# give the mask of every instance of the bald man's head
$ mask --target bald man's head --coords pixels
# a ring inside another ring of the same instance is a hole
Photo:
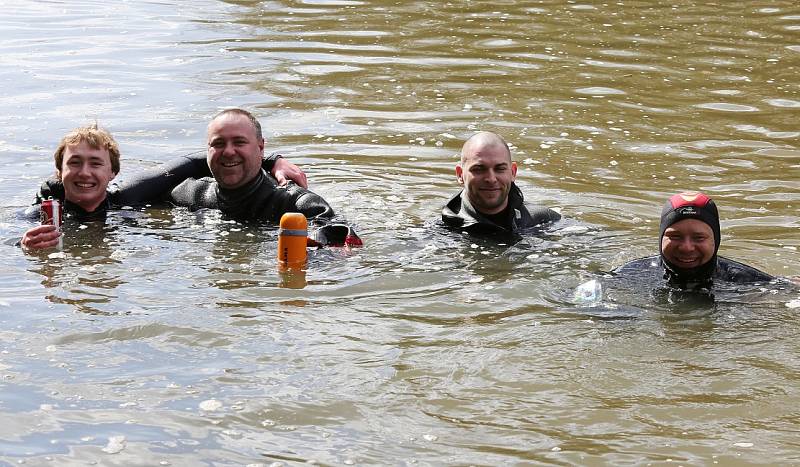
[[[456,173],[459,183],[463,185],[470,203],[478,212],[489,215],[496,214],[504,210],[507,206],[509,193],[516,176],[517,166],[511,159],[509,147],[502,137],[494,133],[488,132],[479,132],[468,139],[462,148],[461,161],[456,167]]]
[[[508,161],[511,162],[510,148],[503,138],[495,133],[484,131],[483,132],[479,132],[470,137],[464,144],[461,151],[461,164],[463,165],[468,154],[483,150],[493,150],[504,151],[508,158]]]

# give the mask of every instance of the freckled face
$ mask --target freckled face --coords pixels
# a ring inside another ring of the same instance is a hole
[[[673,224],[665,230],[661,243],[661,250],[664,258],[672,264],[681,268],[689,269],[704,265],[713,257],[715,246],[713,231],[709,225],[697,219],[685,219]]]
[[[208,126],[207,141],[208,145],[207,162],[212,173],[219,184],[222,188],[233,189],[244,185],[253,179],[261,168],[264,143],[263,139],[259,139],[252,123],[246,116],[235,114],[225,114],[213,120]]]

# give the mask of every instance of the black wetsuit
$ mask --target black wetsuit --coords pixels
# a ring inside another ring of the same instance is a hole
[[[494,236],[519,238],[519,232],[544,224],[557,221],[561,218],[560,214],[553,210],[545,207],[525,205],[521,190],[512,182],[508,200],[505,222],[500,223],[476,211],[469,201],[467,194],[464,189],[449,200],[442,210],[442,221],[450,228],[482,236]]]
[[[747,265],[716,255],[716,267],[710,270],[710,274],[702,278],[685,279],[666,268],[659,254],[632,261],[612,271],[615,276],[622,277],[634,277],[643,281],[651,280],[656,283],[660,282],[671,287],[686,290],[710,290],[714,282],[725,282],[735,284],[767,283],[777,278],[766,273]]]
[[[113,191],[107,189],[106,197],[94,211],[88,212],[80,206],[65,199],[65,195],[63,183],[58,179],[53,177],[43,181],[35,198],[34,204],[25,210],[23,216],[32,220],[40,218],[41,212],[41,202],[46,199],[52,198],[60,201],[62,204],[64,220],[73,220],[79,222],[86,222],[104,220],[109,210],[120,209],[124,204],[118,202],[117,197]]]
[[[46,199],[50,198],[59,200],[62,204],[63,220],[72,219],[79,222],[99,220],[105,219],[107,211],[114,208],[109,193],[100,205],[93,212],[88,212],[81,207],[69,201],[65,200],[64,186],[60,180],[53,177],[43,181],[35,198],[34,204],[26,209],[22,215],[26,218],[31,219],[39,219],[41,214],[41,202]]]
[[[240,220],[254,220],[278,223],[282,215],[288,212],[301,212],[309,219],[330,218],[334,215],[333,210],[322,197],[293,183],[281,188],[272,176],[261,170],[256,177],[245,185],[235,189],[225,189],[220,187],[214,178],[187,179],[172,190],[168,199],[175,204],[188,207],[193,210],[204,208],[218,209],[228,216]]]
[[[87,212],[80,207],[66,200],[63,183],[55,177],[45,180],[40,187],[33,205],[25,211],[25,217],[39,218],[41,200],[52,198],[60,200],[63,204],[65,218],[80,221],[104,220],[107,210],[119,209],[125,206],[138,206],[146,204],[170,201],[171,191],[182,182],[193,177],[205,177],[211,175],[204,155],[187,155],[172,160],[141,172],[120,183],[108,186],[106,199],[93,212]],[[278,154],[269,154],[262,163],[262,168],[271,172],[277,159],[282,157]]]

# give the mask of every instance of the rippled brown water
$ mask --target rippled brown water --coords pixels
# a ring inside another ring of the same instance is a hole
[[[0,11],[0,140],[3,258],[0,280],[0,463],[229,465],[315,462],[322,465],[563,464],[789,464],[798,462],[798,294],[751,291],[720,302],[677,310],[647,305],[642,291],[629,291],[638,307],[599,315],[571,303],[571,289],[590,277],[654,250],[658,211],[666,194],[699,188],[717,199],[723,218],[722,253],[777,275],[800,275],[798,226],[800,9],[792,2],[689,3],[465,2],[308,1],[288,2],[22,2]],[[313,188],[356,225],[368,246],[349,255],[338,251],[313,251],[304,289],[296,289],[275,270],[274,230],[226,222],[216,214],[170,209],[119,212],[100,224],[70,233],[62,257],[24,255],[13,243],[29,224],[16,216],[51,170],[54,144],[69,129],[95,119],[118,136],[124,156],[122,176],[202,147],[206,118],[226,105],[251,108],[260,116],[270,146],[306,168]],[[432,222],[456,187],[453,168],[463,139],[479,129],[505,134],[520,165],[518,182],[529,200],[559,208],[568,220],[560,230],[510,246],[491,247],[439,231]]]

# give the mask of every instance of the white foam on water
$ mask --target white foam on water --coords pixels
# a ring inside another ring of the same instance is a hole
[[[111,454],[116,454],[124,450],[126,446],[126,440],[125,436],[113,436],[109,437],[107,445],[101,451]]]
[[[224,405],[219,401],[214,399],[210,399],[204,401],[199,404],[199,408],[204,411],[215,411],[221,409]]]

